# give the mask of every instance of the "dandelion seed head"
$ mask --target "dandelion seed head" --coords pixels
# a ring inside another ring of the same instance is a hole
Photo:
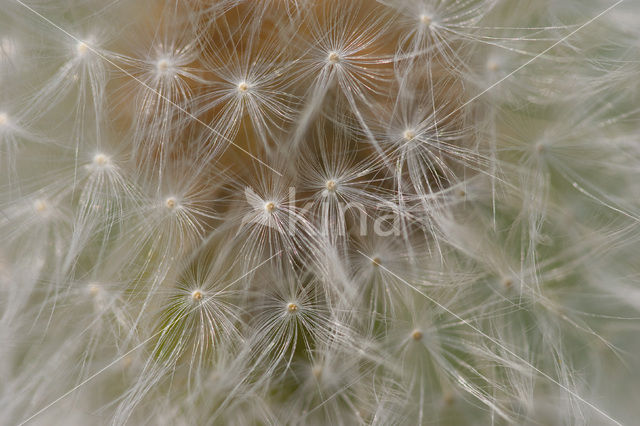
[[[570,317],[595,304],[600,288],[608,301],[627,298],[640,307],[640,297],[629,297],[636,270],[603,282],[631,262],[607,263],[635,243],[633,229],[640,210],[627,191],[636,181],[623,175],[638,170],[635,141],[624,132],[637,124],[626,112],[637,93],[619,97],[615,90],[633,79],[636,33],[621,34],[611,25],[601,49],[592,49],[593,37],[574,24],[583,21],[532,4],[524,15],[493,0],[290,1],[272,8],[238,0],[212,2],[160,2],[151,9],[111,6],[103,18],[141,23],[117,36],[89,33],[72,40],[45,23],[23,30],[24,19],[0,31],[0,86],[10,89],[0,108],[4,192],[0,219],[7,247],[0,248],[1,334],[34,330],[10,355],[37,361],[52,348],[53,361],[35,390],[24,373],[10,378],[10,389],[32,389],[39,399],[13,402],[3,420],[24,419],[35,413],[47,424],[66,404],[57,402],[111,364],[123,366],[123,380],[93,380],[96,396],[77,392],[72,403],[105,406],[117,401],[110,424],[174,422],[187,412],[192,422],[213,418],[232,424],[306,422],[312,424],[403,423],[447,423],[440,413],[457,399],[471,419],[478,406],[486,419],[515,424],[538,421],[536,412],[556,403],[565,420],[587,413],[570,394],[582,386],[563,351],[565,329],[581,333]],[[82,10],[82,23],[60,18],[70,6],[58,0],[60,10],[42,9],[64,31],[102,27],[102,9]],[[538,372],[561,387],[559,395],[538,391]],[[576,367],[605,368],[588,354],[576,351]],[[536,283],[536,303],[520,303],[521,287]],[[557,126],[559,110],[581,119],[580,126]],[[158,404],[168,383],[183,397]],[[515,67],[524,62],[508,80],[477,90]],[[598,60],[599,51],[624,54],[624,61]],[[51,346],[30,345],[47,329]],[[607,14],[588,24],[594,28],[612,16]],[[48,124],[69,117],[48,135]],[[593,60],[575,61],[582,48]],[[564,296],[574,289],[583,293],[577,300]],[[581,211],[567,227],[564,216]],[[531,114],[531,129],[518,125]],[[78,318],[78,327],[69,327],[68,318]],[[84,359],[65,356],[70,348]]]

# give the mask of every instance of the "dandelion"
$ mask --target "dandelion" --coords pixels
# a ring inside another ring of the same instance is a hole
[[[637,254],[640,240],[639,121],[640,6],[629,1],[361,0],[78,1],[16,2],[3,3],[0,29],[0,424],[89,424],[329,424],[334,425],[581,424],[633,424],[636,417],[640,295]]]

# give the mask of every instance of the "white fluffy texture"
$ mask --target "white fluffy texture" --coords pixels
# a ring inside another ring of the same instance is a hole
[[[640,5],[635,1],[591,0],[202,0],[49,1],[5,0],[0,11],[0,424],[334,425],[497,424],[634,424],[640,390],[640,201]]]

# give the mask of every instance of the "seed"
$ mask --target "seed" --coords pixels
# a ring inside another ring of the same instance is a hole
[[[168,209],[173,209],[177,206],[177,202],[175,198],[174,197],[170,197],[166,199],[165,204]]]

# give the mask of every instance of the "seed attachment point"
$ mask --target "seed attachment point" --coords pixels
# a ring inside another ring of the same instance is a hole
[[[406,141],[410,141],[414,139],[416,137],[416,133],[415,131],[411,129],[408,129],[404,131],[403,136]]]
[[[433,21],[433,17],[427,14],[421,14],[419,17],[420,23],[427,27],[431,25]]]
[[[250,88],[249,84],[245,81],[243,81],[238,84],[237,88],[240,93],[244,93],[248,92],[249,88]]]
[[[410,337],[415,341],[420,341],[423,337],[423,333],[421,330],[417,329],[416,329],[412,331]]]
[[[192,300],[196,302],[201,301],[203,297],[203,293],[199,290],[194,290],[191,294],[191,296]]]
[[[100,285],[96,283],[90,283],[87,288],[90,295],[95,297],[99,295],[101,293],[102,289]]]
[[[502,279],[502,284],[505,289],[510,289],[513,287],[514,283],[512,278],[506,277]]]
[[[340,62],[341,59],[339,54],[337,52],[333,51],[331,53],[330,51],[327,57],[328,62],[332,64],[336,64]]]
[[[313,377],[317,380],[319,380],[321,378],[323,370],[321,366],[313,366],[311,370]]]
[[[156,68],[158,71],[163,73],[168,71],[172,66],[171,62],[167,59],[160,59],[156,64]]]
[[[89,50],[89,47],[86,42],[82,41],[81,41],[77,43],[75,48],[77,56],[80,57],[84,56]]]
[[[45,213],[48,209],[48,204],[43,200],[36,200],[34,203],[34,209],[39,213]]]
[[[102,153],[97,153],[93,158],[93,163],[95,166],[102,167],[109,165],[110,161],[110,157]]]
[[[165,207],[171,210],[175,209],[178,205],[178,202],[175,197],[170,197],[165,200]]]

